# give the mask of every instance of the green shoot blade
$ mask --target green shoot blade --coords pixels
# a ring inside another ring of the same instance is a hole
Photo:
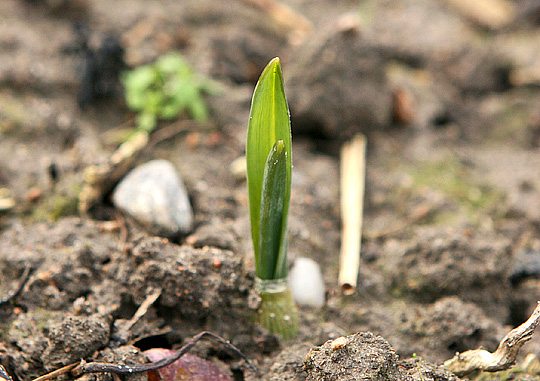
[[[257,272],[257,276],[261,279],[275,279],[277,265],[281,248],[284,204],[286,192],[286,161],[287,157],[284,142],[280,140],[275,143],[268,156],[264,170],[263,184],[261,198],[260,213],[259,253],[258,262],[256,266]]]
[[[263,71],[256,86],[253,96],[249,122],[246,153],[247,159],[247,175],[249,203],[252,233],[252,238],[254,245],[255,263],[262,263],[259,259],[261,250],[259,246],[261,196],[265,164],[271,149],[278,140],[283,140],[286,153],[286,188],[283,203],[283,221],[280,240],[282,248],[280,252],[281,257],[286,255],[286,222],[288,214],[290,195],[292,158],[291,149],[291,132],[288,108],[283,85],[283,77],[279,58],[273,58]],[[274,270],[278,263],[285,262],[285,258],[274,258],[277,262],[272,266]]]

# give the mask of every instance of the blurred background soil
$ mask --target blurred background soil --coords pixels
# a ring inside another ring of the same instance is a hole
[[[405,361],[387,378],[452,379],[450,375],[407,363],[414,354],[435,365],[462,351],[482,346],[492,352],[506,332],[527,320],[540,297],[540,8],[535,1],[517,0],[482,1],[479,9],[459,0],[355,0],[283,0],[306,24],[279,21],[249,1],[47,0],[1,0],[0,5],[0,193],[0,200],[10,204],[0,216],[0,300],[15,288],[28,265],[35,271],[22,293],[14,302],[0,307],[0,362],[16,380],[28,380],[82,358],[121,359],[120,352],[128,347],[136,353],[154,347],[176,347],[204,329],[231,339],[256,365],[267,380],[307,379],[301,366],[309,348],[346,334],[368,331],[385,338],[392,347],[364,335],[389,354],[388,361]],[[313,258],[322,267],[328,301],[322,310],[302,308],[300,337],[287,344],[252,323],[249,317],[254,274],[245,181],[232,172],[229,165],[244,153],[251,95],[258,76],[270,58],[281,57],[293,131],[293,181],[289,225],[291,262],[297,256]],[[194,212],[194,231],[176,240],[156,238],[115,210],[108,195],[86,215],[78,212],[77,204],[87,166],[105,163],[117,147],[122,130],[135,125],[135,114],[127,109],[117,73],[153,61],[169,51],[179,51],[196,70],[220,83],[220,93],[207,96],[209,122],[186,124],[185,117],[159,124],[156,134],[169,127],[175,133],[151,146],[136,160],[166,159],[172,162],[185,182]],[[340,238],[339,181],[339,147],[357,132],[367,135],[368,147],[364,225],[358,289],[352,296],[342,296],[337,281]],[[259,380],[238,359],[214,344],[200,344],[194,354],[210,359],[234,379]],[[161,288],[161,296],[125,338],[117,336],[123,321],[129,320],[151,289]],[[540,352],[540,334],[524,347],[520,358]],[[532,372],[506,374],[500,379],[540,379]]]

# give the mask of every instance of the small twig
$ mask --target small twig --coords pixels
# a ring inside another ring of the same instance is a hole
[[[363,211],[365,180],[365,169],[366,139],[364,135],[360,134],[344,145],[341,151],[341,198],[342,232],[340,260],[339,282],[345,295],[353,293],[356,287],[360,261],[361,239],[362,233]]]
[[[527,321],[511,331],[503,338],[495,352],[491,353],[482,349],[471,350],[460,354],[459,353],[451,359],[446,361],[444,364],[448,369],[459,377],[479,371],[494,372],[504,370],[515,364],[516,358],[522,346],[531,339],[535,329],[540,324],[540,302],[536,307],[533,313]]]
[[[146,298],[129,321],[125,322],[123,326],[119,327],[118,332],[114,335],[113,339],[123,344],[126,343],[129,336],[130,330],[135,323],[147,313],[149,307],[158,299],[161,294],[162,290],[159,289],[148,295]]]
[[[9,303],[20,295],[30,278],[33,271],[34,270],[32,266],[27,266],[24,271],[19,284],[15,291],[13,292],[4,299],[0,300],[0,307],[1,307]]]
[[[80,362],[76,362],[65,366],[61,368],[39,377],[33,380],[34,381],[43,381],[58,377],[59,376],[68,373],[78,365],[80,364]]]
[[[118,223],[118,225],[120,230],[120,234],[119,249],[122,253],[126,253],[126,250],[128,242],[129,236],[129,230],[126,223],[125,219],[119,211],[115,212],[115,217]]]
[[[149,307],[158,299],[161,294],[162,290],[158,289],[151,294],[147,296],[143,303],[140,306],[136,312],[126,325],[125,329],[129,330],[137,321],[147,313]]]
[[[95,373],[106,372],[118,374],[132,374],[145,372],[160,369],[173,363],[179,359],[185,354],[189,352],[196,343],[204,337],[209,337],[228,347],[244,360],[253,371],[256,370],[242,352],[232,344],[219,336],[209,332],[204,331],[195,336],[193,339],[172,356],[154,363],[131,365],[116,364],[92,362],[93,363],[82,363],[71,372],[76,376],[79,376],[85,373]]]
[[[5,369],[1,364],[0,367],[0,380],[13,381],[11,377],[9,375]]]
[[[144,131],[136,131],[129,139],[119,146],[115,152],[110,157],[108,162],[98,165],[92,165],[86,168],[84,172],[84,184],[79,196],[79,212],[86,213],[98,203],[100,202],[105,194],[108,194],[120,179],[131,169],[144,148],[147,146],[149,138],[148,132]]]

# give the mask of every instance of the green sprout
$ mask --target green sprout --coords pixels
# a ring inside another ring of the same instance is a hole
[[[202,122],[207,120],[208,113],[203,94],[207,93],[212,94],[217,90],[217,84],[209,79],[196,72],[192,68],[179,53],[171,53],[161,57],[155,62],[151,64],[140,66],[126,73],[122,79],[125,89],[127,107],[137,112],[137,125],[138,129],[149,133],[156,127],[158,120],[170,120],[178,117],[183,111],[193,120]]]
[[[288,107],[283,86],[283,77],[279,58],[274,58],[264,69],[254,90],[249,121],[246,152],[247,162],[247,178],[251,227],[256,269],[256,286],[261,297],[261,305],[257,315],[260,323],[272,332],[279,334],[286,340],[295,336],[298,326],[297,309],[287,282],[287,222],[291,190],[292,159],[291,154],[291,131]]]

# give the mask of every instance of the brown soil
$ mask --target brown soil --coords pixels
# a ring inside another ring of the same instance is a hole
[[[518,21],[498,30],[482,27],[441,0],[332,1],[283,1],[313,22],[313,31],[301,42],[262,11],[239,0],[224,2],[207,1],[1,0],[0,5],[0,188],[7,188],[17,206],[0,216],[0,301],[9,295],[29,267],[33,273],[19,296],[0,306],[0,363],[15,380],[29,380],[81,359],[133,363],[143,361],[142,351],[154,347],[177,348],[200,331],[211,331],[231,341],[255,364],[257,375],[230,351],[214,343],[200,342],[191,353],[210,360],[234,380],[409,380],[458,380],[438,365],[459,352],[480,347],[493,351],[504,334],[527,319],[540,297],[540,183],[538,70],[540,29],[527,1],[514,1]],[[148,62],[170,50],[179,50],[197,70],[221,82],[224,91],[207,99],[212,116],[208,125],[181,130],[182,122],[160,123],[160,129],[178,127],[180,132],[146,150],[136,163],[159,158],[171,160],[185,181],[193,205],[196,223],[192,233],[173,242],[150,234],[114,210],[108,196],[86,216],[78,213],[77,200],[87,166],[106,162],[118,144],[113,133],[134,125],[134,116],[125,106],[120,88],[113,86],[108,96],[79,109],[84,53],[77,51],[74,25],[83,25],[92,49],[111,33],[121,39],[128,67]],[[243,153],[253,84],[264,66],[273,56],[281,56],[293,127],[294,170],[289,223],[290,257],[309,256],[321,265],[328,292],[324,309],[300,308],[301,328],[297,339],[286,343],[254,324],[251,318],[256,300],[252,290],[254,273],[245,182],[236,178],[228,166]],[[342,296],[337,281],[340,234],[339,189],[339,146],[357,131],[368,135],[368,148],[364,232],[358,288],[352,296]],[[162,293],[140,320],[126,329],[129,320],[147,296],[158,289]],[[517,363],[540,350],[540,334],[524,347]],[[499,375],[500,379],[540,379],[529,367],[516,373]],[[354,333],[345,340],[346,355],[333,339]],[[83,375],[83,379],[113,379],[110,374]]]

